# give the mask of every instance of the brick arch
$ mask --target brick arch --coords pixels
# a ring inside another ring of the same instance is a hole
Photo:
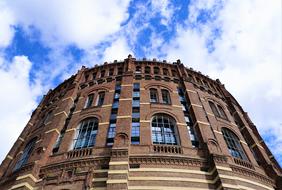
[[[178,123],[180,121],[177,115],[170,111],[164,110],[157,110],[153,111],[149,113],[145,116],[146,120],[150,120],[150,123],[154,115],[159,114],[165,114],[169,116],[170,116],[175,119],[176,123]]]
[[[100,123],[104,120],[102,120],[102,116],[99,114],[87,113],[89,114],[86,114],[83,116],[79,118],[79,119],[75,124],[75,128],[77,128],[82,121],[88,119],[93,118],[97,118],[99,124]]]
[[[117,133],[114,139],[116,140],[114,140],[115,144],[117,144],[119,146],[128,146],[129,142],[129,138],[127,134],[125,133]]]
[[[173,91],[168,85],[161,83],[153,82],[143,87],[146,89],[146,90],[152,88],[157,88],[161,87],[166,89],[170,92],[172,93]]]
[[[217,100],[213,97],[209,96],[205,96],[204,98],[206,101],[210,101],[215,103],[219,105],[224,109],[226,106],[221,103],[221,102]]]
[[[94,87],[90,89],[89,89],[83,93],[82,97],[85,97],[89,95],[90,94],[95,94],[97,92],[106,91],[104,92],[109,92],[110,89],[108,87],[102,86],[96,86],[98,87]]]
[[[238,138],[240,140],[242,139],[239,137],[242,137],[242,134],[239,134],[240,132],[239,133],[231,127],[227,125],[223,126],[220,126],[219,129],[221,133],[222,131],[222,129],[225,128],[228,130],[229,130],[235,134]]]

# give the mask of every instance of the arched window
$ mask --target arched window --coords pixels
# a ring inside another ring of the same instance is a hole
[[[76,136],[74,140],[74,149],[79,149],[83,148],[92,147],[95,145],[96,137],[98,129],[98,119],[96,118],[88,118],[90,119],[86,119],[81,122],[80,125],[77,130]]]
[[[141,66],[136,66],[135,74],[136,73],[141,73]]]
[[[157,89],[151,88],[150,91],[150,101],[151,103],[155,103],[158,102],[158,94]]]
[[[100,73],[100,78],[106,77],[105,76],[105,70],[101,70]]]
[[[152,138],[153,144],[174,144],[174,145],[178,144],[177,141],[176,122],[172,117],[165,114],[158,114],[153,117],[151,125],[152,129]]]
[[[176,70],[172,69],[174,70],[171,70],[172,74],[173,77],[177,77],[177,74]]]
[[[162,95],[162,99],[164,104],[170,104],[171,103],[169,91],[164,89],[161,90]]]
[[[227,117],[224,110],[223,109],[219,104],[218,107],[220,115],[223,119],[227,119]]]
[[[159,67],[154,67],[154,74],[159,74],[160,72]]]
[[[233,157],[242,159],[243,160],[247,160],[247,158],[244,152],[240,143],[239,139],[233,132],[226,128],[222,128],[222,131],[224,139],[227,145],[228,149],[230,153]]]
[[[148,66],[145,67],[145,72],[146,74],[150,74],[151,72],[151,68]]]
[[[26,144],[26,145],[20,158],[17,162],[15,166],[14,170],[18,170],[19,169],[24,165],[26,164],[34,148],[37,138],[36,137],[32,139]]]
[[[50,111],[46,114],[44,118],[44,122],[42,123],[47,124],[51,119],[52,110]]]
[[[210,101],[209,100],[209,104],[213,112],[216,117],[219,117],[220,115],[214,103]]]
[[[169,72],[167,68],[163,68],[163,75],[164,75],[168,76],[169,74]]]
[[[86,101],[84,108],[88,108],[92,106],[93,101],[94,97],[94,94],[89,94]]]
[[[102,106],[104,102],[105,94],[105,92],[100,92],[99,91],[98,96],[96,103],[96,106]]]

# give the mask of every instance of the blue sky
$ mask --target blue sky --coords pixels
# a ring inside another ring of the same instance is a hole
[[[130,53],[139,58],[156,58],[160,60],[166,59],[170,62],[180,59],[187,67],[191,67],[204,73],[215,79],[219,78],[226,87],[237,99],[254,122],[278,161],[282,164],[282,112],[281,39],[281,1],[270,1],[266,4],[263,0],[250,0],[238,1],[218,0],[200,1],[172,0],[137,0],[133,1],[125,0],[92,1],[88,0],[78,1],[74,0],[50,1],[22,0],[1,0],[0,5],[0,79],[2,83],[0,91],[0,143],[2,144],[0,152],[0,161],[4,158],[21,131],[29,119],[31,113],[48,89],[53,88],[74,73],[83,65],[90,67],[107,61],[122,60]]]

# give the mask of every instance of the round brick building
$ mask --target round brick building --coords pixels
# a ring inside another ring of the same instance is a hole
[[[30,189],[62,190],[91,189],[95,190],[142,189],[186,190],[225,189],[262,190],[282,189],[281,168],[271,153],[247,114],[219,80],[213,80],[201,73],[185,67],[179,60],[175,63],[153,60],[137,60],[130,55],[123,61],[116,61],[91,68],[84,67],[45,96],[33,113],[30,120],[3,161],[0,168],[0,189]]]

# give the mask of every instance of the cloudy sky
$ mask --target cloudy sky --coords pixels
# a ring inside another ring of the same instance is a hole
[[[242,1],[220,0],[201,1],[167,0],[96,0],[40,0],[0,0],[0,79],[1,83],[0,94],[0,161],[4,158],[30,117],[31,112],[37,105],[44,94],[74,73],[83,65],[90,67],[105,61],[122,60],[130,53],[139,58],[156,58],[161,60],[166,59],[171,62],[180,59],[186,66],[191,67],[204,73],[215,79],[219,78],[226,87],[238,100],[257,126],[264,139],[279,162],[282,164],[282,103],[281,32],[281,0],[246,0]]]

